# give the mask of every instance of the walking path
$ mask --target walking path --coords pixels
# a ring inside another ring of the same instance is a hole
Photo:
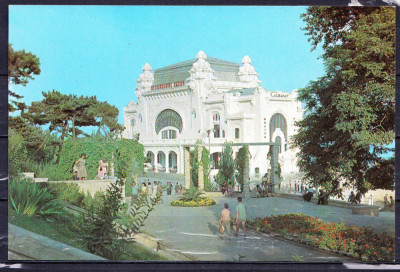
[[[217,204],[209,207],[198,207],[190,208],[169,206],[169,204],[176,196],[163,196],[164,203],[158,205],[150,215],[143,230],[153,236],[163,241],[175,250],[192,255],[200,260],[221,261],[294,261],[298,258],[304,261],[316,262],[337,261],[355,262],[356,260],[305,246],[289,241],[263,234],[255,233],[248,233],[247,239],[233,237],[230,241],[226,239],[222,240],[218,238],[218,231],[217,222],[220,216],[220,212],[225,202],[229,204],[229,208],[233,216],[237,202],[236,198],[215,197]],[[320,218],[328,222],[342,222],[359,226],[363,225],[370,226],[377,231],[394,232],[394,213],[380,213],[380,217],[375,217],[360,215],[353,215],[349,209],[327,206],[320,206],[313,204],[284,198],[272,197],[259,199],[244,199],[244,203],[247,207],[248,218],[262,217],[273,214],[274,215],[290,213],[303,213]]]

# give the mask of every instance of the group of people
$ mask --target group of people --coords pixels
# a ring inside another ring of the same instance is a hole
[[[167,195],[172,195],[174,191],[175,194],[179,194],[182,190],[182,185],[179,185],[177,182],[175,186],[173,186],[172,182],[167,182]]]
[[[234,188],[232,184],[228,184],[228,185],[224,182],[221,187],[221,191],[224,196],[226,196],[230,197],[235,196],[235,193]]]
[[[273,195],[274,197],[271,184],[268,183],[264,181],[260,184],[262,185],[257,184],[255,188],[251,191],[251,196],[256,198],[269,197],[269,192],[273,198]]]
[[[303,183],[302,185],[300,181],[294,181],[294,190],[300,192],[305,192],[303,191],[307,188],[305,187],[304,187]],[[289,189],[292,190],[292,180],[289,180]]]
[[[150,181],[148,183],[144,182],[140,184],[140,186],[135,182],[133,182],[132,187],[132,205],[138,200],[141,195],[143,197],[148,201],[157,197],[157,192],[161,192],[163,189],[161,182],[154,181],[152,186]]]
[[[387,194],[385,194],[384,199],[384,207],[379,210],[382,211],[390,211],[390,210],[393,206],[394,205],[394,201],[393,196],[390,196],[390,200],[389,202]]]
[[[236,220],[236,231],[235,236],[238,237],[239,229],[241,226],[244,233],[244,237],[246,237],[246,227],[245,225],[247,214],[245,205],[242,202],[242,198],[238,196],[238,204],[236,207],[235,222]],[[219,238],[223,239],[223,233],[227,234],[229,240],[231,240],[231,214],[229,208],[229,206],[226,202],[224,205],[224,209],[221,210],[221,219],[220,217],[219,223],[220,227],[222,227],[224,231],[220,234]]]
[[[132,204],[139,199],[139,196],[143,196],[146,200],[147,201],[151,201],[151,199],[155,199],[157,196],[157,192],[162,192],[165,188],[167,192],[167,195],[171,195],[173,191],[175,194],[179,194],[182,190],[182,186],[177,183],[174,187],[171,182],[167,182],[166,188],[162,185],[161,181],[154,181],[153,184],[148,180],[145,182],[140,183],[142,184],[138,184],[135,182],[133,182],[132,187]],[[161,198],[161,203],[163,202]]]
[[[74,180],[85,180],[87,175],[86,166],[86,154],[82,153],[79,159],[74,162],[72,169],[74,174],[73,179]],[[97,179],[104,179],[108,174],[109,169],[109,165],[107,159],[105,158],[98,162],[98,168]]]

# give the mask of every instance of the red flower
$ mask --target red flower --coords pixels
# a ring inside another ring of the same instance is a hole
[[[392,249],[393,248],[389,248],[390,252]]]
[[[374,255],[378,254],[376,253],[378,252],[374,252]]]

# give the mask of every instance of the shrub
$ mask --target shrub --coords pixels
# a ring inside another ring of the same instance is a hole
[[[203,193],[198,190],[199,189],[193,186],[190,186],[190,188],[183,191],[178,199],[185,202],[192,201],[198,201]]]
[[[104,257],[105,258],[115,260],[120,259],[123,253],[127,254],[126,248],[129,242],[126,238],[130,235],[137,233],[147,217],[161,197],[161,192],[157,193],[157,197],[149,204],[145,198],[141,196],[141,201],[135,204],[132,210],[128,213],[126,205],[123,204],[122,197],[122,189],[124,185],[123,179],[118,179],[108,187],[106,193],[101,196],[101,204],[99,208],[95,208],[93,205],[89,206],[87,213],[81,214],[80,222],[77,227],[82,241],[82,245],[90,252]]]
[[[24,141],[23,137],[14,130],[10,129],[8,131],[8,139],[9,137],[8,146],[8,172],[10,177],[17,177],[19,172],[20,172],[24,161],[24,158],[26,158],[26,149],[24,145]]]
[[[85,195],[84,193],[80,191],[80,189],[78,185],[73,183],[48,183],[47,187],[54,197],[79,207],[83,207],[83,206]]]
[[[45,217],[54,216],[60,214],[64,212],[64,205],[57,199],[45,188],[41,188],[35,183],[28,181],[20,179],[10,179],[8,188],[9,204],[15,210],[17,214],[21,214],[29,216],[33,216],[36,215]]]
[[[104,197],[104,192],[100,191],[98,191],[94,194],[93,198],[89,192],[87,192],[84,198],[83,203],[83,208],[88,208],[92,206],[96,210],[100,210],[102,207],[103,201],[102,201]]]

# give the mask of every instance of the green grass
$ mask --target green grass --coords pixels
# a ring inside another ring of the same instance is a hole
[[[79,241],[73,227],[77,219],[73,215],[67,214],[62,216],[58,216],[56,220],[53,222],[47,220],[39,217],[29,217],[16,214],[15,210],[9,208],[8,213],[8,222],[14,225],[57,241],[64,243],[82,250],[87,251],[82,246]],[[168,260],[168,259],[136,243],[132,242],[128,247],[125,254],[121,255],[121,260],[141,260],[164,261]]]

